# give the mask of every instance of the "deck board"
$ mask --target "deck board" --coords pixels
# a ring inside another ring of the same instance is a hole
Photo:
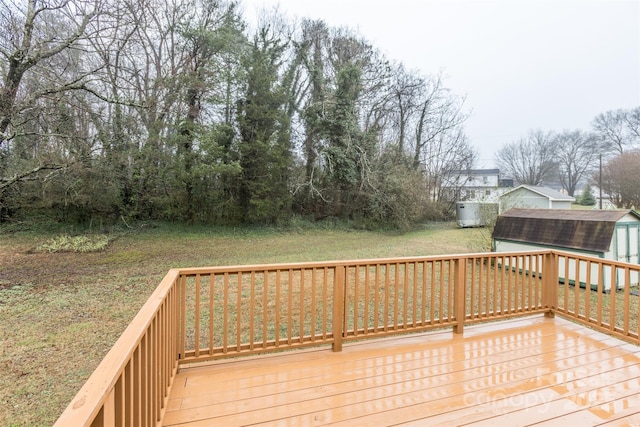
[[[344,344],[342,352],[335,353],[326,347],[217,362],[206,365],[182,369],[175,380],[163,422],[164,426],[323,425],[454,425],[471,424],[522,425],[539,423],[558,425],[597,425],[610,421],[617,425],[640,424],[640,388],[640,348],[559,318],[552,319],[538,316],[466,327],[464,335],[457,335],[448,330]]]

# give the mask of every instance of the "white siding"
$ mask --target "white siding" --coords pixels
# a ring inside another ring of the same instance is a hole
[[[500,197],[500,212],[505,212],[514,207],[521,208],[540,208],[544,209],[552,207],[549,198],[536,193],[524,188],[520,188]],[[569,209],[570,207],[570,201],[569,203]]]
[[[551,201],[551,206],[549,206],[553,209],[571,209],[571,201]]]
[[[565,259],[561,258],[559,261],[558,271],[560,280],[564,280],[568,279],[572,284],[577,281],[582,284],[585,284],[587,279],[587,266],[586,262],[580,262],[580,266],[576,266],[576,260],[570,259],[568,267],[568,277],[565,278],[567,271]],[[540,250],[541,246],[515,242],[508,242],[497,240],[494,243],[496,252],[533,251]],[[598,268],[597,264],[591,264],[590,285],[596,288],[598,283]],[[603,290],[611,290],[611,277],[610,270],[604,272],[603,277]],[[593,253],[589,253],[563,248],[554,248],[562,251],[578,255],[588,255],[597,257],[601,254]],[[604,254],[604,259],[611,259],[612,255],[610,251]],[[624,280],[620,276],[617,280],[619,287]]]

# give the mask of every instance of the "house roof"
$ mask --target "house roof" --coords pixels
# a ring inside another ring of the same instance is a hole
[[[464,175],[497,175],[501,172],[500,171],[499,169],[466,169],[462,170],[452,170],[448,172],[449,174]]]
[[[549,188],[543,187],[525,185],[521,185],[513,189],[502,194],[501,198],[511,193],[523,188],[548,198],[553,201],[575,201],[574,197],[567,195],[555,190]]]
[[[498,217],[493,234],[493,239],[514,241],[556,247],[576,249],[602,253],[607,252],[610,247],[616,223],[630,213],[640,221],[640,215],[633,210],[586,210],[542,209],[527,209],[513,208]]]

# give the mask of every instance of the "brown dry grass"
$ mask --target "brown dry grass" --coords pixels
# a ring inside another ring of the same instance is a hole
[[[279,231],[267,230],[238,230],[211,228],[162,227],[119,236],[104,252],[88,253],[32,253],[35,247],[56,235],[45,233],[9,232],[0,228],[0,426],[50,425],[63,410],[157,285],[168,269],[175,267],[246,264],[462,253],[475,252],[487,249],[487,231],[480,229],[458,229],[452,223],[402,235],[354,231],[316,230]]]

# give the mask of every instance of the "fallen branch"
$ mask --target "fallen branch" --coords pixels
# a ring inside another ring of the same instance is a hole
[[[32,179],[31,176],[36,174],[44,170],[50,170],[52,171],[64,169],[66,167],[65,165],[43,164],[21,174],[16,174],[12,177],[8,178],[0,178],[0,190],[3,190],[21,181]]]

